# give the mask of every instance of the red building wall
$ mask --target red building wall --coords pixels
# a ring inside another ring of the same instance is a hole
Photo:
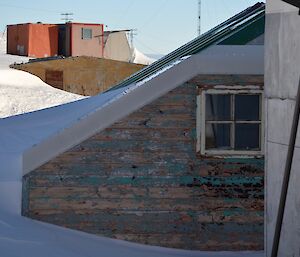
[[[30,24],[29,27],[29,45],[28,56],[35,57],[39,58],[44,57],[54,56],[58,54],[58,27],[57,25],[47,24]]]
[[[28,55],[29,35],[29,25],[31,24],[17,24],[15,25],[8,25],[7,28],[7,52],[8,54],[21,55],[27,56]]]
[[[10,54],[21,55],[40,58],[43,57],[53,56],[57,55],[58,51],[58,29],[57,25],[45,24],[31,24],[23,24],[9,25],[7,29],[7,53]]]
[[[40,58],[58,55],[59,41],[59,25],[55,24],[43,24],[39,23],[35,24],[29,23],[25,24],[8,25],[7,48],[7,53],[11,54],[28,56],[33,57]],[[65,41],[64,43],[66,56],[84,56],[103,57],[104,52],[103,31],[103,24],[68,23],[70,24],[66,24]],[[92,37],[89,39],[82,39],[82,29],[91,29],[92,33]]]

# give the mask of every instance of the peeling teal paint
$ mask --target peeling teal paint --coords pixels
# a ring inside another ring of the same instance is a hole
[[[213,249],[227,249],[233,245],[238,236],[239,249],[261,249],[263,245],[263,230],[264,178],[263,174],[264,162],[263,158],[205,158],[197,154],[195,150],[196,133],[195,102],[196,88],[188,89],[189,96],[184,95],[185,89],[181,87],[126,118],[39,168],[24,178],[23,208],[26,216],[91,233],[113,237],[117,235],[131,241],[191,249],[207,249],[211,241]],[[71,191],[52,192],[53,187],[59,189],[70,188]],[[232,76],[227,81],[238,81],[242,77]],[[43,188],[43,193],[34,191]],[[29,192],[33,193],[29,199]],[[170,107],[170,112],[165,111]]]

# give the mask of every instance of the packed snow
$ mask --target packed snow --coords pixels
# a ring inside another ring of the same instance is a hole
[[[3,32],[0,31],[0,54],[2,54],[6,52],[6,30]]]
[[[133,62],[133,63],[147,65],[153,64],[152,63],[156,60],[147,56],[141,52],[136,48],[134,48],[132,56]]]
[[[9,214],[0,211],[0,253],[1,257],[66,257],[177,257],[241,257],[263,257],[260,252],[255,253],[247,252],[240,253],[226,252],[204,252],[177,250],[158,247],[154,247],[121,241],[88,234],[82,232],[74,231],[56,226],[43,223],[22,217]]]
[[[36,77],[24,72],[9,69],[8,64],[15,62],[26,62],[28,58],[7,55],[0,49],[0,100],[0,117],[8,117],[0,120],[0,235],[0,257],[9,257],[37,256],[46,257],[122,257],[167,257],[171,256],[220,257],[262,257],[264,252],[207,252],[179,250],[148,246],[116,240],[106,238],[35,221],[21,216],[19,211],[21,202],[23,153],[26,149],[41,142],[46,138],[72,125],[91,114],[115,101],[122,100],[122,97],[147,84],[148,79],[136,85],[130,85],[129,87],[111,91],[94,97],[86,98],[58,90],[49,86]],[[42,108],[46,109],[21,115],[10,117],[9,116],[37,110]],[[0,48],[4,45],[0,40]],[[60,105],[52,108],[47,108],[55,105]],[[166,70],[173,68],[169,66]],[[159,76],[162,72],[152,78]]]
[[[0,118],[2,118],[46,108],[78,100],[85,97],[70,93],[54,88],[47,84],[37,77],[26,72],[16,70],[9,68],[9,64],[27,62],[30,58],[5,54],[6,50],[6,45],[5,34],[1,34],[0,39]]]

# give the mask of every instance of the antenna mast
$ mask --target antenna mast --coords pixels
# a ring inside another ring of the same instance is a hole
[[[63,20],[67,23],[72,21],[73,19],[71,16],[75,15],[72,13],[61,13],[61,15],[65,17],[61,18]]]
[[[198,36],[202,35],[201,34],[201,0],[198,0]]]

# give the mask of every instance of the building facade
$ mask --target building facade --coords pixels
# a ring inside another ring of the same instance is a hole
[[[89,96],[96,95],[105,91],[112,87],[136,72],[144,68],[144,65],[140,65],[131,63],[93,57],[80,56],[82,57],[72,57],[54,60],[37,60],[22,64],[16,64],[9,66],[15,69],[25,71],[37,76],[46,83],[56,88],[69,92],[77,94]]]
[[[10,54],[22,55],[31,57],[40,58],[55,56],[59,55],[68,56],[83,56],[104,57],[104,43],[103,36],[104,38],[103,24],[70,23],[62,24],[46,24],[38,23],[36,24],[29,23],[25,24],[7,25],[7,53]]]
[[[262,250],[264,246],[264,108],[263,100],[264,52],[263,40],[264,26],[264,4],[258,4],[244,11],[133,75],[108,91],[86,101],[92,104],[85,116],[68,123],[68,128],[63,127],[58,132],[27,150],[23,157],[23,215],[36,219],[87,232],[147,244],[188,249],[215,250]],[[82,110],[75,107],[77,113]]]
[[[99,235],[146,244],[175,248],[199,250],[263,250],[264,208],[264,158],[260,151],[262,146],[257,137],[262,137],[257,128],[250,128],[253,124],[245,125],[249,128],[246,140],[240,132],[236,133],[236,147],[241,151],[252,149],[257,155],[242,157],[234,152],[239,151],[225,144],[232,139],[215,125],[215,135],[211,135],[211,128],[207,128],[206,145],[204,149],[197,145],[197,123],[201,118],[197,108],[197,102],[204,92],[220,99],[228,96],[218,86],[222,85],[233,92],[232,97],[242,97],[261,114],[261,106],[254,98],[262,99],[263,76],[231,75],[200,75],[188,82],[116,123],[110,127],[55,158],[24,177],[23,215],[46,222]],[[224,105],[224,99],[213,103],[217,110]],[[228,155],[223,152],[225,149],[232,153]],[[216,152],[211,155],[210,150]]]
[[[46,57],[53,56],[57,55],[58,51],[58,26],[51,24],[39,24],[41,23],[33,24],[29,23],[25,24],[7,25],[7,53],[17,55],[35,57]]]

